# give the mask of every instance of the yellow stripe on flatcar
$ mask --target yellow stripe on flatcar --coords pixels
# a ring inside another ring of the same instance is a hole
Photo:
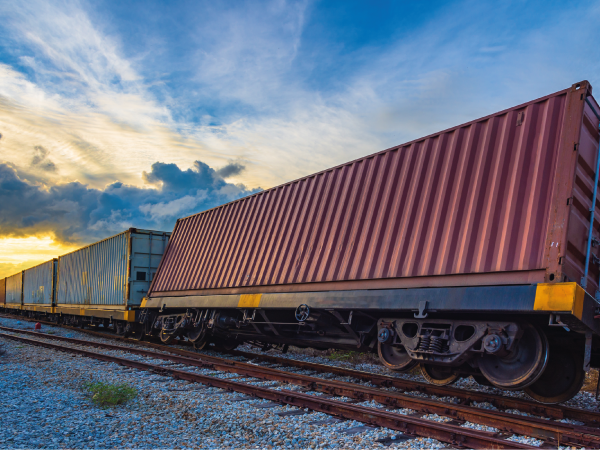
[[[242,294],[238,303],[238,308],[256,308],[259,306],[262,294]]]
[[[541,283],[537,285],[535,300],[534,305],[534,310],[539,311],[569,312],[581,320],[585,293],[584,289],[575,282],[569,282],[565,283]]]

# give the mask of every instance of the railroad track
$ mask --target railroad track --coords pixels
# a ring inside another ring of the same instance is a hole
[[[314,407],[315,396],[311,396],[314,404],[302,403],[302,398],[289,402],[280,396],[276,399],[261,396],[261,392],[249,392],[240,389],[237,385],[227,389],[298,406],[298,402],[305,407],[378,426],[383,426],[417,436],[432,437],[453,445],[466,446],[474,446],[478,441],[461,441],[451,435],[448,441],[448,429],[439,430],[440,423],[421,419],[417,416],[432,414],[450,417],[452,421],[441,425],[469,434],[472,430],[456,426],[466,422],[470,422],[497,428],[503,433],[527,435],[544,440],[547,447],[563,444],[591,447],[600,447],[600,429],[554,422],[538,418],[527,417],[496,411],[490,411],[464,405],[459,405],[421,398],[357,384],[318,378],[221,358],[153,344],[148,344],[169,352],[176,351],[177,355],[171,355],[135,348],[42,334],[30,331],[0,327],[1,330],[65,342],[75,345],[122,351],[175,363],[233,373],[246,377],[295,384],[307,390],[320,392],[331,395],[348,397],[360,401],[374,401],[387,407],[412,409],[416,414],[408,421],[401,421],[394,426],[389,424],[390,418],[381,416],[381,410],[373,409],[378,413],[374,416],[367,416],[365,412],[351,411],[329,405],[321,409]],[[499,449],[497,440],[515,448],[514,442],[501,439],[502,434],[485,433],[485,438],[494,439],[487,444]],[[146,369],[161,373],[166,370],[167,374],[180,378],[178,371],[155,367]],[[15,339],[27,339],[4,334],[0,335]],[[395,413],[404,420],[407,416]],[[427,429],[430,424],[435,430]],[[466,439],[475,439],[472,435]]]
[[[370,383],[376,386],[394,388],[403,392],[416,392],[437,397],[454,397],[463,405],[468,406],[477,403],[488,403],[501,410],[518,410],[526,413],[557,420],[568,419],[581,422],[590,427],[600,427],[600,413],[559,405],[548,405],[520,398],[503,396],[486,392],[469,390],[446,386],[436,386],[426,383],[390,376],[377,374],[318,363],[314,363],[270,355],[232,350],[222,352],[234,356],[238,356],[253,360],[258,360],[281,366],[294,367],[319,373],[331,373],[341,377],[347,377]],[[99,337],[119,340],[186,356],[199,354],[179,349],[170,346],[125,338],[110,333],[59,325],[49,322],[41,322],[53,326],[58,326]],[[13,319],[17,317],[26,321],[39,322],[38,320],[16,316],[0,315],[2,317]],[[184,346],[188,342],[182,341],[175,344]],[[214,358],[204,354],[203,358]]]

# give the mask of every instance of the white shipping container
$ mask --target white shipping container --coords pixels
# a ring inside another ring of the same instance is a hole
[[[18,273],[6,278],[6,304],[22,305],[22,282],[23,276],[22,271]]]
[[[148,289],[168,243],[170,232],[143,230],[132,228],[124,232],[59,257],[58,269],[57,306],[82,305],[100,308],[104,307],[117,308],[139,306]]]
[[[23,305],[43,305],[52,306],[54,299],[54,291],[56,278],[57,264],[58,260],[54,259],[28,269],[23,272]]]

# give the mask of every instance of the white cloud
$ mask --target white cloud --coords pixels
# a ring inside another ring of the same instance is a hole
[[[341,68],[335,89],[310,86],[297,64],[311,7],[307,2],[274,1],[261,8],[248,5],[205,14],[185,42],[191,49],[177,66],[165,66],[165,72],[181,70],[191,73],[184,91],[176,98],[160,87],[160,80],[145,78],[144,55],[126,58],[122,37],[108,34],[101,18],[89,16],[85,5],[76,2],[56,3],[33,1],[5,3],[0,8],[11,37],[30,50],[19,59],[33,74],[27,77],[9,66],[0,64],[0,160],[10,161],[48,185],[76,178],[97,188],[115,180],[142,186],[140,174],[156,161],[172,162],[185,169],[199,159],[217,168],[232,160],[243,161],[248,170],[232,179],[252,187],[269,187],[472,119],[567,86],[598,71],[599,51],[579,43],[595,41],[599,8],[583,4],[526,30],[511,22],[511,6],[492,6],[471,2],[450,6],[419,29],[409,30],[381,46],[358,49],[349,57],[362,63]],[[192,120],[194,103],[207,100],[240,105],[241,113],[220,117],[205,116],[199,125]],[[42,174],[29,167],[36,145],[43,146],[59,170]],[[339,57],[325,41],[319,57]],[[164,205],[165,213],[176,207]],[[338,78],[336,72],[323,75]],[[221,125],[208,126],[213,120]]]
[[[160,221],[166,218],[176,218],[181,215],[184,211],[188,211],[196,207],[200,203],[207,199],[207,191],[203,190],[198,190],[195,196],[187,195],[182,197],[168,202],[162,202],[154,204],[143,204],[138,208],[141,212],[150,216],[152,220]],[[234,191],[239,194],[239,190],[237,189]]]

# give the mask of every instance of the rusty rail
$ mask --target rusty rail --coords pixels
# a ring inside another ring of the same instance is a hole
[[[592,411],[584,410],[558,405],[547,405],[519,398],[509,397],[485,392],[468,390],[445,386],[436,386],[426,383],[390,376],[316,363],[302,361],[269,355],[232,350],[225,352],[233,356],[242,356],[249,359],[256,359],[284,366],[295,367],[320,373],[332,373],[339,376],[350,377],[384,387],[393,387],[405,392],[416,391],[424,394],[442,397],[455,397],[460,400],[462,404],[469,405],[475,402],[480,403],[489,403],[499,409],[516,409],[520,411],[553,419],[570,419],[582,422],[589,426],[600,426],[600,413]]]
[[[153,372],[178,379],[201,383],[208,386],[241,393],[276,402],[309,409],[376,426],[397,430],[410,435],[431,438],[459,447],[504,449],[509,448],[519,448],[534,449],[535,447],[498,438],[494,434],[417,418],[373,408],[355,405],[289,390],[275,390],[181,370],[146,363],[51,343],[4,333],[0,333],[0,337],[28,344],[80,355],[129,367]]]
[[[456,397],[463,405],[470,405],[475,402],[480,403],[489,403],[500,410],[513,409],[539,416],[558,420],[569,419],[582,422],[588,426],[600,427],[600,413],[561,405],[547,405],[526,399],[510,397],[484,392],[445,386],[436,386],[426,383],[350,369],[323,364],[302,361],[265,354],[261,354],[232,350],[225,353],[250,359],[256,359],[284,366],[295,367],[320,373],[330,373],[340,376],[353,378],[384,387],[393,387],[404,392],[410,392],[414,391],[428,395],[443,397]],[[44,323],[48,325],[66,328],[100,337],[130,342],[149,347],[177,353],[186,351],[155,343],[137,341],[105,332],[82,329],[24,317],[4,314],[0,316],[13,319]],[[198,355],[194,351],[185,354]],[[180,342],[179,344],[189,344],[186,342]]]
[[[474,403],[488,403],[501,410],[514,409],[531,414],[556,420],[569,419],[582,422],[588,426],[595,427],[600,427],[600,413],[594,411],[579,409],[561,405],[548,405],[525,399],[505,396],[486,392],[469,390],[446,386],[435,386],[427,383],[390,376],[329,365],[303,361],[270,355],[231,350],[221,352],[236,356],[241,356],[253,360],[258,360],[289,367],[295,367],[305,370],[310,370],[320,373],[331,373],[343,377],[349,377],[383,387],[392,387],[404,392],[416,392],[439,397],[456,397],[461,404],[468,406]],[[143,341],[136,341],[104,332],[68,327],[67,328],[97,336],[135,343],[140,345],[184,355],[199,355],[199,353],[174,348],[170,346]],[[181,342],[173,345],[185,344]]]
[[[50,335],[0,326],[1,330],[47,338],[79,345],[114,350],[125,351],[130,353],[198,367],[214,369],[260,379],[296,384],[312,390],[338,396],[343,396],[363,401],[372,400],[387,406],[399,408],[409,408],[424,414],[436,414],[449,417],[461,421],[476,423],[496,428],[504,432],[533,436],[553,444],[562,443],[590,447],[600,447],[600,430],[581,426],[553,422],[543,419],[529,417],[525,418],[518,415],[431,400],[340,381],[328,380],[257,366],[252,364],[189,352],[169,347],[160,349],[170,352],[174,351],[185,356],[163,354],[152,351]]]
[[[591,427],[600,427],[600,413],[594,411],[579,409],[561,405],[548,405],[525,399],[505,396],[479,391],[474,391],[446,386],[436,386],[426,383],[385,375],[317,363],[308,362],[265,354],[260,354],[235,350],[220,352],[228,354],[290,367],[296,367],[321,373],[331,373],[339,376],[353,378],[383,387],[393,387],[404,392],[416,392],[439,397],[456,397],[460,403],[467,406],[473,403],[489,403],[500,410],[514,409],[531,414],[556,420],[567,419],[579,421]],[[199,353],[174,348],[170,346],[143,341],[132,340],[109,332],[102,332],[61,325],[50,322],[19,316],[0,314],[0,317],[43,323],[52,326],[61,327],[100,337],[135,343],[139,345],[185,355],[199,355]],[[189,342],[183,341],[173,345],[185,345]]]

